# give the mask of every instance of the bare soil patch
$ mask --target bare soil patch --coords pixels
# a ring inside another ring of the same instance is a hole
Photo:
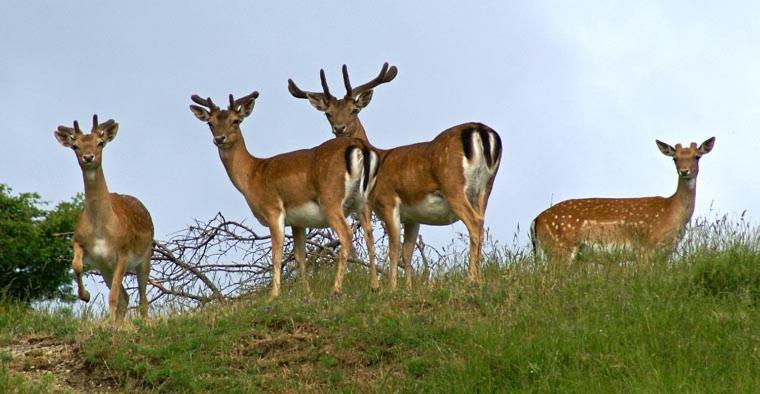
[[[22,338],[7,346],[0,346],[0,356],[3,360],[4,365],[14,374],[20,375],[30,382],[48,380],[52,376],[51,388],[55,391],[79,393],[104,392],[118,392],[119,385],[106,373],[100,369],[93,368],[86,360],[78,344],[73,341],[64,341],[59,338],[49,337],[31,336]]]

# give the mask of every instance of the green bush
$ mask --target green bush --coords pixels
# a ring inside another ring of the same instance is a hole
[[[70,299],[72,295],[72,274],[69,268],[72,254],[70,234],[74,229],[78,214],[82,207],[83,200],[80,194],[70,201],[59,203],[53,210],[44,209],[45,204],[37,193],[22,193],[12,196],[10,187],[0,184],[0,291],[5,300],[27,302],[51,299]]]

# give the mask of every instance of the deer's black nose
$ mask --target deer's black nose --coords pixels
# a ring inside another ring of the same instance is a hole
[[[84,154],[82,157],[83,160],[88,163],[93,161],[94,159],[94,154]]]
[[[215,136],[214,139],[214,143],[217,145],[223,144],[225,142],[226,138],[225,134],[220,136]]]

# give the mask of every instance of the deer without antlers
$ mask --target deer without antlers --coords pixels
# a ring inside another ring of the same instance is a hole
[[[59,126],[54,134],[59,143],[66,147],[72,148],[75,153],[84,178],[85,198],[83,210],[80,214],[76,226],[73,241],[73,258],[72,265],[76,275],[79,298],[86,302],[90,300],[90,293],[85,289],[82,279],[83,263],[95,266],[101,273],[109,290],[109,315],[113,321],[123,321],[128,304],[128,296],[122,285],[122,280],[125,273],[136,273],[139,291],[139,307],[142,318],[147,317],[148,305],[146,290],[150,268],[154,231],[152,220],[148,211],[136,197],[109,192],[102,167],[102,153],[105,145],[114,140],[119,126],[113,119],[100,124],[94,114],[92,131],[86,135],[80,130],[78,122],[74,120],[74,127]]]
[[[370,197],[371,207],[383,223],[389,238],[390,288],[395,290],[397,279],[397,269],[400,245],[400,227],[404,227],[402,258],[404,264],[406,288],[412,288],[411,259],[420,224],[445,225],[461,220],[467,228],[469,236],[468,277],[471,282],[478,282],[480,277],[480,252],[482,244],[485,211],[495,177],[499,167],[502,149],[500,136],[492,129],[480,123],[465,123],[447,129],[430,141],[386,150],[375,148],[383,163],[378,173],[375,187]],[[353,137],[369,142],[364,128],[358,116],[359,112],[369,104],[375,87],[394,80],[398,69],[385,63],[376,78],[353,89],[351,85],[346,64],[342,69],[346,94],[341,100],[330,94],[324,71],[319,70],[323,93],[302,91],[290,78],[288,85],[290,93],[297,98],[306,98],[318,110],[325,113],[336,138]],[[369,225],[370,207],[361,215],[366,237],[372,237]],[[373,287],[379,287],[373,274]]]
[[[294,151],[267,158],[256,158],[248,152],[239,124],[252,112],[258,92],[249,95],[236,100],[230,94],[228,109],[221,109],[209,98],[203,99],[196,95],[192,95],[192,101],[199,105],[191,105],[190,109],[197,118],[209,125],[222,162],[232,183],[243,195],[254,216],[263,225],[268,227],[271,233],[273,271],[271,297],[277,297],[280,293],[281,267],[285,225],[293,229],[295,256],[299,266],[300,277],[305,290],[309,290],[305,269],[305,227],[331,227],[338,235],[341,247],[332,293],[340,294],[345,266],[351,247],[351,232],[345,216],[361,211],[373,186],[379,163],[378,157],[365,142],[358,139],[346,139],[339,141],[330,141],[313,148]]]
[[[544,211],[536,217],[531,226],[531,238],[536,252],[542,251],[550,257],[562,260],[570,260],[583,247],[611,247],[638,252],[645,259],[651,252],[660,251],[671,253],[682,236],[684,228],[689,221],[694,211],[696,192],[696,182],[699,169],[699,158],[713,150],[715,138],[713,137],[700,144],[692,143],[687,148],[678,143],[675,148],[661,141],[656,141],[659,150],[665,155],[673,158],[678,175],[677,191],[670,197],[617,198],[600,198],[574,199],[563,201]]]

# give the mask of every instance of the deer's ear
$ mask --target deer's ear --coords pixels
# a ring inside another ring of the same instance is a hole
[[[118,124],[113,119],[109,119],[109,120],[98,126],[98,131],[105,142],[110,142],[114,140],[117,134],[118,130]]]
[[[248,100],[242,104],[240,106],[236,111],[237,114],[241,119],[247,117],[252,113],[255,103],[255,99],[251,99],[249,100]]]
[[[199,106],[195,105],[189,105],[190,109],[193,114],[200,120],[204,122],[208,122],[210,119],[210,113],[205,109]]]
[[[656,140],[656,143],[660,151],[665,155],[670,157],[674,157],[675,155],[675,149],[670,145],[666,143]]]
[[[700,155],[703,155],[708,153],[713,149],[715,141],[715,137],[712,137],[705,141],[699,146],[698,151]]]
[[[373,92],[373,90],[368,90],[368,91],[361,93],[356,99],[356,103],[359,108],[363,108],[367,106],[370,102],[372,98]]]
[[[328,109],[328,105],[326,97],[322,95],[318,95],[310,93],[306,93],[307,97],[312,106],[314,106],[318,111],[324,112]]]
[[[63,126],[59,126],[54,134],[58,142],[65,147],[72,147],[74,140],[74,133],[73,129]]]

